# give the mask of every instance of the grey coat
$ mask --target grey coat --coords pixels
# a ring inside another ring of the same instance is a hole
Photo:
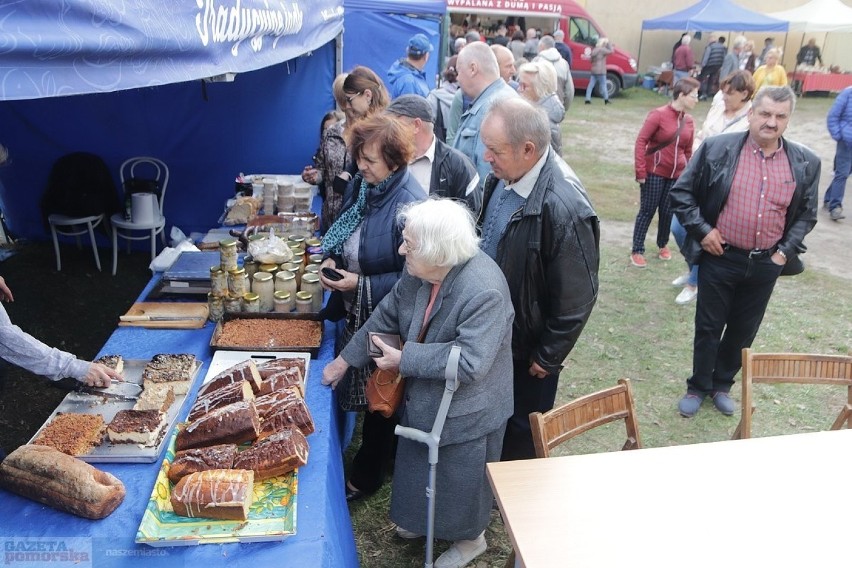
[[[445,385],[444,372],[451,346],[460,345],[459,387],[453,398],[440,441],[437,489],[435,537],[452,540],[475,538],[488,524],[492,499],[485,472],[485,462],[499,460],[505,423],[513,411],[511,329],[514,314],[510,295],[502,270],[484,253],[480,251],[465,264],[453,268],[444,280],[433,307],[428,331],[422,344],[416,342],[430,297],[431,285],[406,272],[340,354],[351,365],[359,367],[368,363],[367,332],[398,333],[404,340],[400,369],[406,380],[406,392],[401,424],[429,432],[433,424]],[[426,514],[425,486],[428,470],[426,446],[399,438],[390,517],[405,529],[425,534]]]

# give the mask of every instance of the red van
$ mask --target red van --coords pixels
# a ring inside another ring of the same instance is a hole
[[[608,37],[616,46],[615,50],[607,59],[607,85],[609,96],[615,96],[621,89],[635,86],[639,78],[636,59],[629,53],[617,47],[617,39],[607,35],[584,8],[573,0],[528,1],[524,0],[447,0],[447,10],[452,23],[461,24],[464,19],[471,15],[477,19],[482,29],[496,28],[499,23],[513,24],[524,18],[524,28],[532,27],[549,34],[560,28],[565,34],[565,43],[571,48],[573,59],[571,69],[575,88],[584,89],[588,86],[590,74],[590,52],[600,37]]]

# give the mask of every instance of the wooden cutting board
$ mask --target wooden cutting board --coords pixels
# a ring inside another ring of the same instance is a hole
[[[137,302],[120,318],[119,326],[132,326],[149,328],[172,329],[195,329],[203,327],[207,321],[208,313],[208,307],[206,303],[196,302]],[[124,321],[130,318],[134,321]]]

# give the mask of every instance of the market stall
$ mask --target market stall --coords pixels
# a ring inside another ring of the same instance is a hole
[[[848,73],[834,73],[812,72],[798,71],[789,75],[789,81],[800,96],[810,92],[838,92],[852,85],[852,74]]]

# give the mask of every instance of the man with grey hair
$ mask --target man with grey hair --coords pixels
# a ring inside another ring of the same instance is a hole
[[[485,149],[484,157],[494,171],[485,181],[482,207],[477,223],[481,236],[480,247],[499,264],[507,280],[515,312],[512,342],[514,412],[507,425],[501,460],[535,458],[528,416],[533,411],[545,412],[553,408],[559,375],[565,360],[577,341],[597,300],[599,257],[599,221],[583,186],[571,168],[551,149],[548,118],[539,110],[520,97],[495,101],[486,114],[480,132]]]
[[[569,46],[564,43],[565,34],[560,28],[553,33],[553,37],[555,42],[555,47],[563,58],[568,64],[570,68],[573,64],[573,55]]]
[[[747,39],[743,36],[737,36],[732,43],[732,50],[726,54],[726,55],[719,73],[719,79],[724,80],[727,76],[736,71],[739,70],[739,58],[746,43]]]
[[[813,228],[817,219],[818,190],[821,161],[812,151],[783,137],[795,105],[795,94],[788,86],[760,88],[748,113],[749,129],[746,133],[723,133],[704,140],[671,190],[670,197],[673,212],[688,233],[681,249],[689,264],[699,264],[698,291],[694,328],[692,375],[687,381],[687,391],[677,406],[683,417],[694,417],[706,396],[711,396],[716,409],[725,415],[733,415],[736,409],[728,393],[741,366],[742,348],[750,347],[758,331],[777,279],[788,262],[793,268],[796,255],[805,252],[804,238]]]
[[[569,64],[564,60],[555,47],[555,39],[551,36],[545,35],[540,39],[538,48],[540,54],[533,60],[543,59],[552,64],[556,72],[557,80],[557,95],[566,113],[574,99],[575,88]]]
[[[517,72],[515,65],[514,57],[511,51],[507,47],[499,45],[492,45],[491,48],[496,58],[498,65],[501,78],[517,92],[518,86],[518,82],[514,79]]]
[[[501,79],[497,61],[490,47],[482,42],[475,42],[465,47],[459,55],[457,63],[458,81],[462,93],[472,101],[469,107],[461,114],[453,141],[452,147],[462,152],[473,162],[481,179],[485,179],[490,170],[490,166],[483,158],[484,147],[479,134],[483,118],[494,101],[507,97],[518,97],[517,93]]]

